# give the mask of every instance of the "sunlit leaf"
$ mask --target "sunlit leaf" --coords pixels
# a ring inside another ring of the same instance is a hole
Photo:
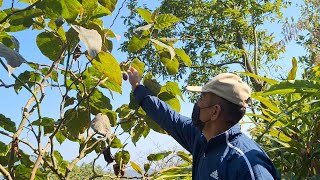
[[[170,60],[174,60],[173,59],[175,55],[175,51],[174,48],[166,44],[162,43],[162,42],[155,39],[150,39],[150,41],[151,41],[157,45],[163,48],[166,48],[169,52],[171,56]],[[159,52],[159,49],[161,49],[156,47],[158,51],[159,54],[161,54],[161,52]]]
[[[134,35],[129,41],[128,47],[128,51],[130,52],[134,52],[138,51],[142,49],[149,43],[149,39],[147,38],[143,38],[139,39],[138,37]]]
[[[106,8],[111,12],[113,12],[116,6],[117,2],[117,0],[99,0],[99,3]]]
[[[144,70],[144,66],[146,65],[137,58],[134,58],[131,64],[131,66],[137,70],[140,76],[141,77],[142,77]]]
[[[175,50],[174,48],[175,52],[181,59],[186,66],[190,67],[192,62],[189,56],[189,55],[186,54],[184,50],[179,48],[175,48]]]
[[[124,150],[120,151],[118,151],[115,155],[115,161],[119,164],[127,164],[130,160],[130,153],[128,151]]]
[[[0,156],[6,156],[8,153],[10,149],[10,148],[11,147],[6,144],[0,141]]]
[[[92,63],[94,68],[98,71],[102,73],[107,77],[109,81],[112,81],[116,83],[121,86],[122,85],[122,81],[121,72],[119,64],[116,60],[111,54],[107,52],[102,51],[98,54],[97,58],[93,59]]]
[[[136,10],[141,17],[148,23],[151,23],[152,21],[151,16],[151,12],[149,10],[141,8],[136,8]]]
[[[288,76],[288,80],[294,80],[296,78],[297,66],[297,61],[295,57],[293,57],[292,60],[292,68],[289,73]]]
[[[178,95],[183,101],[183,97],[180,89],[177,82],[172,82],[168,81],[167,83],[166,81],[166,85],[161,87],[160,94],[163,92],[166,92],[171,94],[175,96]]]
[[[138,165],[132,161],[130,161],[131,167],[137,172],[142,175],[142,173],[143,173],[141,168],[138,166],[140,165]]]
[[[162,92],[164,93],[160,93],[158,97],[162,100],[166,102],[171,108],[178,112],[180,111],[180,103],[178,99],[173,95],[167,92]]]
[[[174,24],[175,23],[180,21],[180,19],[175,16],[171,14],[163,14],[159,15],[156,19],[156,22],[154,26],[155,29],[164,29]]]

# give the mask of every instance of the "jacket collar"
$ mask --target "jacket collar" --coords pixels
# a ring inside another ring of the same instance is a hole
[[[209,140],[208,144],[207,141],[203,134],[201,134],[201,139],[202,143],[209,145],[213,144],[216,145],[222,143],[226,143],[226,137],[228,136],[229,139],[231,139],[235,136],[241,133],[240,128],[240,124],[238,123],[236,124],[226,131],[216,136]]]

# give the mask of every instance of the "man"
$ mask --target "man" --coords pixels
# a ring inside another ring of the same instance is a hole
[[[138,73],[133,67],[128,70],[129,80],[133,90],[135,98],[148,115],[173,137],[179,143],[193,155],[192,177],[197,180],[232,179],[241,179],[245,180],[254,179],[280,179],[278,172],[264,151],[252,140],[240,132],[240,126],[238,123],[244,115],[249,101],[251,91],[249,86],[241,80],[241,78],[234,74],[228,73],[219,74],[202,87],[190,86],[186,87],[189,91],[200,92],[202,96],[194,106],[191,119],[179,114],[172,109],[164,102],[160,100],[155,96],[146,88],[140,84],[141,78]]]

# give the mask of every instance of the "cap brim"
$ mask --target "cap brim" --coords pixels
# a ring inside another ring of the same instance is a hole
[[[185,88],[189,91],[196,92],[202,92],[202,87],[200,86],[187,86],[187,88]]]

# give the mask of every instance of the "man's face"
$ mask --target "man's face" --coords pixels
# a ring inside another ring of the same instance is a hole
[[[221,107],[220,106],[216,104],[216,99],[214,95],[213,94],[204,92],[205,93],[201,93],[200,97],[197,102],[200,109],[200,119],[202,122],[206,122],[212,120],[210,119],[215,118],[215,114],[217,110],[217,106]]]

